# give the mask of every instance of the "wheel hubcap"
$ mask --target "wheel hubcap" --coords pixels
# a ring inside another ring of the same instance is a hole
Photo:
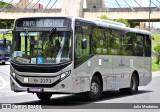
[[[94,81],[91,85],[91,92],[95,94],[97,94],[99,90],[99,88],[98,84],[95,82]]]

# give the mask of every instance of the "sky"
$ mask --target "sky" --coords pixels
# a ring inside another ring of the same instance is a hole
[[[139,8],[139,5],[137,5],[139,4],[144,7],[150,6],[149,5],[149,0],[121,0],[117,0],[121,7],[129,7],[126,3],[125,1],[127,1],[129,5],[133,7],[137,7],[138,6]],[[105,6],[110,7],[119,7],[117,3],[116,4],[116,0],[103,0],[105,5]],[[57,0],[56,4],[55,5],[55,6],[60,7],[62,7],[62,4],[63,0]],[[156,6],[153,4],[156,4],[158,6],[160,6],[160,0],[152,0],[153,3],[152,2],[152,6]],[[40,0],[40,4],[41,2],[44,6],[45,7],[47,5],[50,0],[44,0]],[[51,0],[52,1],[50,5],[47,7],[51,7],[56,0]],[[16,3],[20,0],[13,0],[13,1],[13,3]],[[8,2],[12,1],[12,0],[4,0],[2,1]],[[35,3],[39,0],[33,0],[33,1],[33,3]],[[139,3],[137,4],[136,2],[134,1],[136,1]],[[32,1],[32,0],[29,0],[31,1]],[[0,0],[1,1],[3,0]]]
[[[130,7],[126,4],[128,3],[130,6],[135,7],[139,7],[139,5],[143,7],[147,7],[149,6],[149,2],[150,0],[102,0],[104,1],[104,5],[109,8],[113,8],[120,7],[117,5],[119,4],[121,7]],[[63,6],[63,0],[57,0],[56,5],[55,3],[54,8],[59,8]],[[160,0],[151,0],[152,1],[151,6],[153,7],[157,6],[160,7]],[[43,4],[44,7],[46,7],[50,0],[44,0],[40,0],[40,3]],[[150,24],[153,24],[154,27],[156,27],[160,28],[160,23],[155,22]],[[52,1],[48,7],[46,8],[49,8],[53,5],[56,0],[51,0]],[[20,1],[18,0],[13,0],[14,1],[11,3],[17,3]],[[12,0],[4,0],[2,1],[8,2],[12,1]],[[86,7],[86,3],[85,1],[87,0],[84,0],[84,7]],[[33,0],[33,1],[33,3],[35,3],[39,0]],[[29,0],[31,1],[32,1],[32,0]],[[0,0],[1,1],[3,0]],[[117,3],[118,1],[118,4]]]

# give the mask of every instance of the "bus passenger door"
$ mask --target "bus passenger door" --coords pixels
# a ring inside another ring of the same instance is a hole
[[[83,27],[81,26],[77,26],[76,28],[74,46],[75,47],[74,52],[74,66],[77,77],[77,81],[78,80],[80,84],[79,83],[79,87],[77,87],[77,91],[81,92],[85,92],[90,90],[90,75],[91,77],[90,70],[90,60],[89,60],[91,56],[90,43],[90,36],[89,34],[91,33],[83,33],[82,31],[86,30],[83,28],[90,27],[88,26]]]

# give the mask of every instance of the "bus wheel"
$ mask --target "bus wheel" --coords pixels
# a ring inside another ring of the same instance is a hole
[[[99,78],[97,76],[93,76],[90,87],[89,98],[92,102],[93,101],[97,100],[101,97],[102,93],[102,89]]]
[[[43,101],[47,101],[51,98],[52,94],[53,93],[36,93],[38,98]]]
[[[5,62],[2,62],[2,65],[5,65]]]
[[[131,87],[127,88],[120,89],[120,92],[123,94],[133,94],[138,91],[138,82],[137,78],[135,74],[133,74],[131,78],[130,85],[130,86]]]

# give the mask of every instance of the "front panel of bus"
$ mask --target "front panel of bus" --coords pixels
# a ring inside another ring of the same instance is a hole
[[[43,18],[23,18],[15,20],[15,27],[13,32],[13,36],[11,54],[11,89],[16,92],[22,91],[35,92],[65,92],[67,93],[72,91],[72,84],[71,69],[73,68],[72,57],[72,50],[73,42],[72,44],[73,37],[71,25],[71,19],[67,18],[56,18],[47,17]]]

